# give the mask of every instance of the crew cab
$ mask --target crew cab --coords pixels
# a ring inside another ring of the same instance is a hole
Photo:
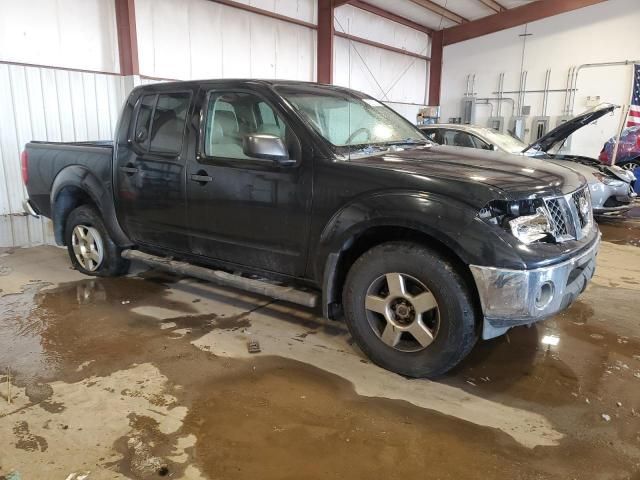
[[[583,177],[568,169],[535,159],[434,145],[413,125],[373,98],[349,89],[303,82],[243,80],[214,80],[154,84],[135,88],[126,99],[112,142],[28,143],[21,159],[28,195],[26,211],[52,218],[57,243],[66,245],[73,267],[89,276],[125,275],[131,259],[309,306],[320,305],[325,317],[345,321],[358,347],[378,365],[403,375],[435,377],[449,370],[466,356],[480,337],[493,338],[513,327],[539,321],[566,308],[585,288],[594,271],[600,235],[592,215],[589,192]]]

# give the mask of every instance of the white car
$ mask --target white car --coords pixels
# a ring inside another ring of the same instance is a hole
[[[580,128],[613,111],[616,107],[608,103],[582,114],[552,130],[531,145],[527,145],[513,136],[486,127],[458,124],[437,124],[418,126],[432,142],[445,145],[491,150],[543,159],[569,168],[581,174],[587,179],[591,195],[594,215],[618,215],[630,209],[636,197],[633,186],[636,179],[632,172],[619,167],[602,165],[598,160],[581,156],[558,153],[569,136]]]

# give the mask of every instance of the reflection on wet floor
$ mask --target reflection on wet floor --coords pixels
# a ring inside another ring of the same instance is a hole
[[[637,232],[640,227],[640,206],[633,208],[621,217],[601,218],[597,219],[600,229],[603,234],[603,239],[609,242],[621,245],[627,245],[640,247],[640,234]]]
[[[26,388],[25,396],[39,414],[37,422],[28,408],[17,414],[6,406],[6,390],[0,388],[0,430],[8,432],[9,444],[0,439],[0,477],[7,458],[27,453],[47,466],[60,460],[46,457],[54,447],[47,429],[56,424],[56,417],[74,412],[73,398],[54,393],[61,381],[71,390],[97,388],[125,399],[144,395],[150,407],[127,414],[129,433],[111,441],[112,457],[89,458],[93,471],[118,472],[130,478],[156,478],[162,471],[176,478],[186,475],[188,465],[195,465],[205,478],[406,478],[410,477],[457,478],[589,478],[638,479],[640,474],[640,330],[637,319],[637,290],[613,289],[593,284],[568,311],[534,327],[513,329],[507,336],[478,344],[467,360],[438,382],[491,401],[544,415],[566,437],[556,446],[526,448],[502,432],[411,405],[403,401],[358,396],[349,382],[315,367],[279,357],[262,356],[243,359],[219,357],[190,343],[208,333],[223,330],[239,336],[253,329],[255,313],[269,309],[273,302],[263,299],[244,300],[200,290],[197,283],[176,284],[177,278],[152,272],[138,277],[111,279],[84,279],[42,290],[42,284],[27,285],[22,293],[0,297],[0,370],[10,367],[14,388]],[[304,325],[306,332],[290,340],[302,344],[319,335],[342,340],[344,329],[327,327],[309,311],[298,315],[275,313],[286,335],[287,325]],[[150,363],[167,382],[152,394],[144,391],[146,376],[133,375],[111,387],[100,384],[119,372],[135,371]],[[169,433],[150,412],[179,407],[187,409],[182,422]],[[234,306],[233,312],[202,312],[199,302],[213,299]],[[174,454],[181,442],[187,442],[182,458]],[[89,421],[79,416],[76,431]],[[83,456],[77,445],[70,446],[75,455]],[[100,433],[87,431],[88,438],[100,437]],[[185,290],[179,300],[171,292]],[[377,368],[362,362],[362,369]]]

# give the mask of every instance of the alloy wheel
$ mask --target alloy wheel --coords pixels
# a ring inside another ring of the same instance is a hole
[[[72,232],[72,246],[74,254],[77,260],[84,269],[91,272],[96,271],[102,263],[104,256],[104,248],[102,239],[98,231],[93,227],[82,225],[76,225]]]
[[[386,344],[394,349],[406,352],[413,352],[425,349],[432,343],[437,334],[440,322],[439,308],[433,293],[420,281],[410,275],[399,273],[388,273],[375,279],[368,288],[365,298],[365,308],[369,324],[378,337]]]

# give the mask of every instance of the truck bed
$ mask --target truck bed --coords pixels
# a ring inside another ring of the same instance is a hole
[[[111,173],[113,150],[113,141],[75,142],[52,142],[34,141],[26,144],[26,150],[28,157],[28,172],[29,176],[28,185],[29,197],[37,212],[47,217],[51,217],[51,203],[50,194],[54,183],[60,172],[64,169],[76,166],[85,167],[94,175],[97,181],[111,184]]]

